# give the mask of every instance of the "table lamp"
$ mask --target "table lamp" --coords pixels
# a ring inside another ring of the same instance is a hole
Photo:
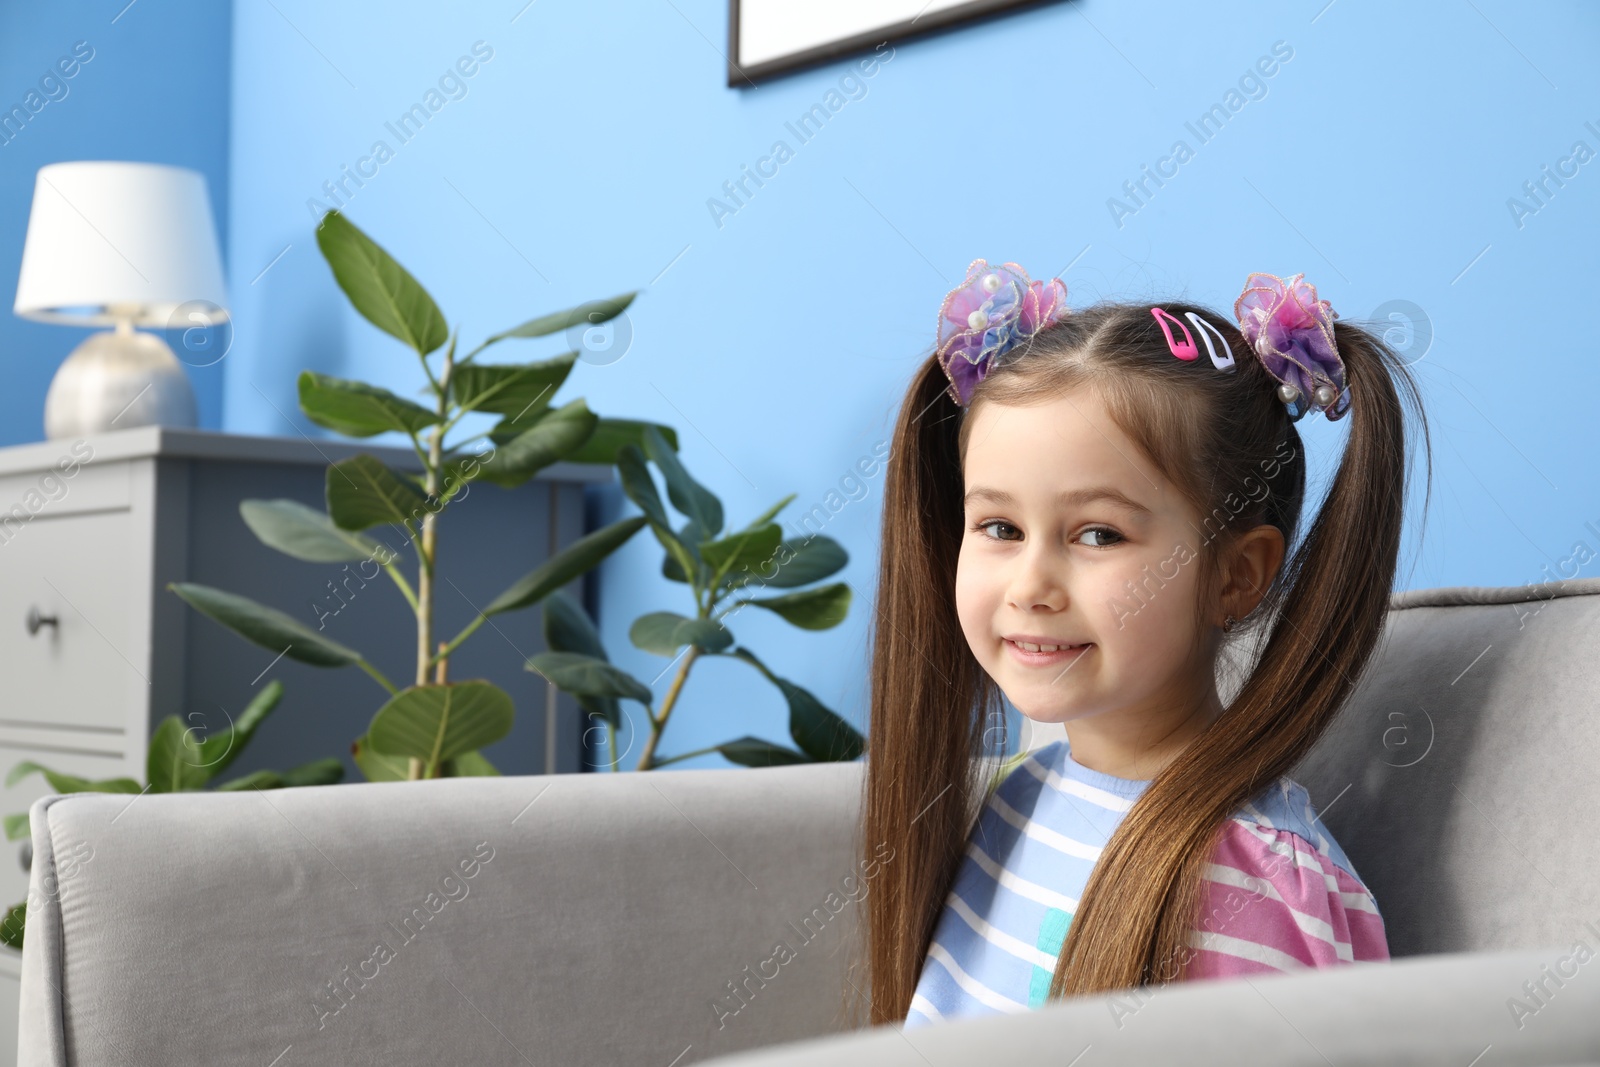
[[[221,263],[204,176],[194,170],[157,164],[104,161],[76,161],[45,165],[38,170],[13,311],[21,317],[44,322],[115,327],[89,336],[62,362],[47,392],[44,417],[46,436],[55,440],[144,425],[197,426],[195,395],[179,360],[163,338],[134,327],[211,331],[228,319]],[[215,339],[207,336],[197,348],[213,347]]]

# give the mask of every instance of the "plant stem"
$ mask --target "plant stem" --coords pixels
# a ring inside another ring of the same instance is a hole
[[[415,592],[411,588],[403,574],[394,563],[383,564],[384,569],[396,584],[414,612],[418,609],[418,604]]]
[[[442,646],[440,655],[447,656],[451,653],[487,620],[487,616],[480,612],[474,619],[447,644]]]
[[[651,725],[651,734],[644,747],[638,769],[647,770],[654,766],[653,757],[660,738],[665,728],[667,721],[685,682],[689,671],[701,650],[692,646],[680,667],[669,690],[662,703],[659,716],[653,719]]]
[[[363,659],[356,661],[357,665],[372,677],[392,696],[398,693],[397,687],[378,670]]]
[[[662,767],[672,763],[702,755],[720,751],[720,746],[710,746],[710,747],[681,754],[655,761],[654,768]]]
[[[432,643],[432,620],[434,601],[434,562],[436,558],[436,532],[437,512],[426,508],[422,523],[417,592],[417,650],[416,685],[427,685]],[[436,390],[436,410],[442,422],[433,428],[426,467],[426,492],[429,500],[438,498],[443,436],[442,424],[448,412],[448,392],[456,338],[453,334],[446,350]]]

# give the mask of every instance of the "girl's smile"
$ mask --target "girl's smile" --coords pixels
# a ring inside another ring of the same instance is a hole
[[[1092,644],[1045,643],[1042,638],[1034,642],[1009,638],[1004,639],[1008,647],[1008,651],[1017,662],[1027,667],[1040,667],[1077,662],[1081,655],[1093,648]]]

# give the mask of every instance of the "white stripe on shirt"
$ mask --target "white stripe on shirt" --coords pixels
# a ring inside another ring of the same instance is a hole
[[[1066,795],[1078,797],[1105,809],[1124,813],[1131,809],[1133,801],[1113,793],[1076,780],[1065,778],[1053,770],[1045,767],[1035,760],[1030,759],[1022,765],[1040,781]]]
[[[1017,812],[996,793],[990,800],[990,804],[1002,819],[1028,836],[1064,854],[1092,861],[1097,860],[1103,848],[1085,844],[1042,825]]]
[[[1306,969],[1306,965],[1293,957],[1279,950],[1251,941],[1211,932],[1190,929],[1187,944],[1192,948],[1211,951],[1254,961],[1281,971],[1289,972]]]
[[[1349,942],[1339,940],[1330,924],[1324,920],[1304,913],[1292,907],[1269,881],[1263,878],[1251,876],[1234,867],[1208,863],[1205,878],[1218,883],[1245,889],[1276,901],[1288,911],[1296,924],[1303,932],[1328,944],[1334,948],[1338,959],[1347,962],[1353,962],[1353,950]]]
[[[1003,887],[1029,900],[1073,914],[1077,911],[1079,901],[1021,877],[1002,866],[984,852],[974,841],[968,844],[967,853],[981,869]]]
[[[929,958],[936,960],[951,976],[961,989],[983,1004],[1001,1011],[1021,1013],[1030,1010],[1027,1006],[994,991],[965,972],[947,950],[934,940],[930,945],[928,954]]]
[[[975,913],[971,907],[955,893],[951,893],[946,902],[966,923],[976,933],[986,941],[1020,960],[1053,972],[1058,958],[997,928]]]

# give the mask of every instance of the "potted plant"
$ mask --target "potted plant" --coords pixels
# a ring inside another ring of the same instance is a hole
[[[820,631],[836,626],[848,613],[852,595],[848,583],[814,584],[835,574],[849,562],[846,551],[833,539],[816,534],[801,540],[785,539],[774,517],[795,498],[790,494],[739,530],[725,533],[722,501],[687,472],[673,448],[653,426],[643,429],[641,445],[630,442],[619,448],[615,459],[624,493],[637,505],[664,551],[662,575],[687,586],[694,602],[694,615],[657,610],[637,618],[628,633],[635,647],[678,662],[676,673],[658,704],[650,687],[611,663],[584,609],[560,594],[545,600],[543,623],[548,652],[531,657],[527,665],[573,695],[608,739],[613,769],[621,760],[617,740],[624,721],[618,700],[629,699],[642,704],[650,728],[636,767],[644,771],[714,751],[746,767],[856,759],[864,748],[863,735],[804,688],[773,673],[750,649],[737,646],[729,624],[737,613],[751,606],[773,613],[801,629]],[[750,736],[667,757],[657,756],[658,746],[695,662],[707,655],[725,655],[747,662],[780,690],[788,706],[793,749]],[[671,505],[687,521],[674,527],[648,464],[661,471]],[[787,591],[771,596],[752,596],[752,591],[768,587]]]
[[[298,380],[298,406],[312,422],[347,436],[365,439],[391,430],[406,434],[421,466],[419,474],[399,471],[366,453],[329,465],[324,512],[291,500],[245,500],[239,508],[245,523],[262,544],[311,563],[371,561],[392,579],[415,616],[415,674],[404,685],[383,675],[363,654],[276,609],[236,594],[196,583],[172,583],[168,587],[191,606],[255,643],[300,662],[333,668],[354,666],[368,673],[388,696],[353,747],[354,760],[369,780],[410,779],[498,773],[479,750],[509,734],[515,717],[511,697],[482,679],[450,680],[449,657],[489,616],[529,608],[595,566],[646,524],[632,517],[589,534],[513,581],[462,631],[443,641],[433,631],[439,518],[475,479],[514,489],[556,461],[612,463],[621,445],[641,439],[646,423],[598,417],[580,397],[556,408],[550,399],[572,371],[577,352],[524,364],[484,364],[476,357],[503,341],[553,335],[580,323],[604,323],[630,306],[632,293],[541,316],[495,334],[458,356],[458,337],[426,290],[398,262],[336,210],[327,212],[317,224],[317,243],[337,282],[359,314],[412,349],[421,364],[430,404],[419,404],[374,385],[303,370]],[[403,529],[416,555],[408,574],[396,551],[364,532],[384,523]],[[473,412],[499,417],[486,432],[446,439]]]

